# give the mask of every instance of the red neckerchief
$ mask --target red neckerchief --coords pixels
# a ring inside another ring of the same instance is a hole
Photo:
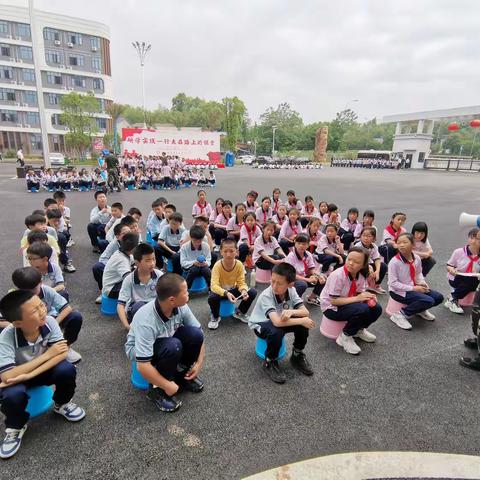
[[[353,233],[355,231],[356,227],[358,224],[358,222],[356,221],[352,223],[349,221],[348,221],[350,233],[351,232]],[[353,229],[352,231],[352,227],[353,225]]]
[[[357,284],[356,279],[351,276],[346,266],[344,266],[343,269],[345,274],[347,278],[351,280],[351,283],[347,297],[352,297],[356,295],[357,291]]]
[[[277,213],[278,208],[279,204],[279,200],[273,200],[274,207],[273,208],[273,212],[276,213]]]
[[[286,218],[286,214],[283,218],[278,217],[278,212],[277,214],[277,219],[279,223],[280,226],[282,226]]]
[[[206,203],[202,206],[198,200],[196,203],[196,204],[199,209],[200,207],[200,215],[202,215],[202,212],[206,211],[206,205],[207,205]]]
[[[395,231],[392,226],[393,225],[388,225],[386,228],[387,232],[391,234],[394,238],[392,239],[395,241],[395,243],[398,238],[398,237],[402,232],[402,228],[400,227],[398,231]]]
[[[469,263],[466,270],[466,273],[472,273],[473,271],[473,269],[474,263],[478,261],[480,257],[478,256],[480,255],[472,255],[468,254],[471,253],[469,248],[467,247],[469,246],[465,246],[464,249],[465,254],[466,254],[469,259]]]
[[[291,229],[294,233],[296,236],[298,233],[298,227],[296,222],[294,227],[291,223],[289,219],[289,224]]]
[[[291,208],[296,208],[297,206],[297,202],[299,201],[295,201],[295,203],[293,204],[290,202],[288,203]]]
[[[295,253],[298,259],[301,260],[302,260],[304,267],[304,276],[307,277],[308,277],[309,273],[308,274],[309,270],[308,263],[307,261],[308,257],[305,252],[302,259],[299,255],[296,250],[295,248]]]
[[[396,256],[397,259],[406,263],[409,265],[409,271],[411,280],[413,285],[415,285],[416,272],[415,267],[415,258],[413,254],[412,255],[412,261],[409,261],[399,253]]]
[[[237,227],[241,228],[244,224],[244,223],[242,220],[241,223],[236,223]],[[235,217],[235,222],[237,222],[238,218],[239,217]]]
[[[247,231],[248,236],[249,244],[251,247],[253,244],[253,234],[256,230],[256,225],[254,225],[253,229],[250,230],[250,229],[246,224],[244,225]]]
[[[306,206],[305,204],[305,210],[307,214],[309,214],[313,213],[313,212],[315,208],[314,205],[311,209],[310,211],[310,209],[307,204]]]
[[[266,213],[265,211],[262,207],[263,219],[264,217],[264,224],[267,220],[268,209]]]

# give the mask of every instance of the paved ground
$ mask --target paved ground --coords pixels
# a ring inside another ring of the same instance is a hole
[[[90,268],[97,256],[91,252],[85,227],[93,201],[90,193],[68,193],[77,245],[71,249],[77,272],[66,279],[73,303],[84,315],[84,325],[77,347],[85,359],[79,367],[76,401],[87,409],[87,418],[78,425],[69,425],[49,414],[32,421],[18,456],[1,465],[2,479],[115,478],[198,479],[238,478],[276,466],[326,454],[355,451],[400,450],[478,454],[478,374],[459,367],[457,358],[465,352],[461,342],[469,330],[469,316],[458,317],[438,306],[436,323],[417,321],[410,332],[401,331],[383,315],[371,330],[379,337],[376,345],[366,345],[360,357],[350,357],[315,329],[310,337],[306,352],[316,372],[313,378],[300,377],[287,364],[288,382],[283,386],[273,384],[262,375],[259,359],[254,355],[254,336],[245,325],[226,320],[216,332],[206,331],[207,356],[203,376],[207,385],[201,395],[183,395],[184,404],[176,414],[161,414],[129,383],[129,365],[123,351],[125,336],[118,319],[102,317],[93,301],[97,293]],[[251,187],[266,195],[277,185],[283,192],[292,187],[301,199],[308,192],[318,201],[324,199],[338,204],[343,214],[350,206],[375,209],[378,227],[383,227],[393,211],[402,210],[407,213],[407,228],[420,219],[429,222],[430,237],[438,263],[429,277],[429,284],[447,294],[443,265],[452,249],[464,243],[464,234],[457,225],[460,212],[479,213],[477,174],[401,171],[368,171],[329,168],[319,171],[262,171],[239,167],[218,173],[218,187],[208,191],[210,202],[218,195],[237,203]],[[18,247],[24,217],[42,204],[47,194],[27,194],[22,180],[12,180],[13,165],[0,166],[0,242],[2,246],[0,284],[3,293],[11,286],[10,272],[21,264]],[[122,201],[126,207],[137,206],[147,215],[151,201],[158,195],[153,192],[124,192],[111,197]],[[167,198],[189,217],[197,189],[168,192]],[[191,300],[190,306],[206,327],[208,310],[205,296]],[[312,308],[312,316],[319,320],[319,309]]]

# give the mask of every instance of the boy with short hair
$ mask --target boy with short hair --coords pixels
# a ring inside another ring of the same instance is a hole
[[[152,210],[149,214],[147,221],[147,231],[151,233],[152,239],[156,241],[160,232],[160,226],[164,218],[164,214],[163,207],[168,203],[165,197],[160,197],[153,201],[151,206]]]
[[[53,195],[53,199],[56,200],[58,207],[62,214],[64,222],[64,228],[60,230],[68,233],[68,240],[67,247],[71,247],[75,245],[75,243],[71,236],[70,232],[71,228],[71,212],[69,207],[65,205],[66,197],[65,193],[62,191],[56,191]]]
[[[103,274],[106,265],[108,261],[115,252],[119,250],[120,247],[120,243],[123,238],[123,236],[131,231],[127,225],[121,223],[114,226],[113,229],[115,237],[113,241],[109,243],[107,247],[104,251],[100,256],[99,261],[94,264],[92,268],[93,275],[96,281],[100,291],[100,295],[96,299],[94,303],[101,304],[101,292],[103,285]]]
[[[124,277],[131,272],[133,262],[132,253],[139,241],[139,235],[131,232],[124,235],[120,243],[120,248],[111,256],[106,265],[103,274],[103,280],[102,294],[113,299],[118,299],[119,294]]]
[[[204,241],[205,235],[205,230],[201,227],[197,225],[193,225],[190,229],[190,241],[183,244],[180,250],[180,263],[182,268],[186,273],[186,279],[188,287],[190,289],[196,276],[197,277],[203,276],[205,279],[208,286],[210,285],[211,277],[211,271],[209,267],[211,260],[211,255],[209,245]]]
[[[267,344],[263,369],[272,381],[282,384],[287,380],[285,374],[278,364],[278,358],[284,335],[290,332],[294,333],[293,351],[290,359],[292,366],[307,376],[313,375],[313,371],[303,351],[306,345],[310,329],[314,328],[315,324],[297,293],[294,287],[296,276],[295,268],[291,265],[286,263],[276,264],[272,271],[271,285],[260,294],[249,320],[249,325],[257,336],[265,340]]]
[[[69,297],[68,293],[65,287],[64,278],[60,267],[56,264],[50,262],[52,251],[50,246],[44,243],[36,242],[27,248],[27,258],[31,266],[37,269],[40,273],[42,277],[42,283],[48,285],[61,295],[68,301]]]
[[[111,228],[116,224],[124,217],[123,210],[123,205],[119,202],[114,202],[111,206],[111,217],[105,226],[105,230],[106,236],[107,241],[112,241],[108,239],[108,234]]]
[[[138,309],[150,301],[156,299],[155,288],[158,280],[163,273],[159,270],[155,268],[155,253],[153,247],[146,243],[141,243],[133,250],[133,256],[135,263],[136,269],[125,277],[122,284],[118,299],[117,310],[118,315],[124,327],[129,330],[133,318]]]
[[[69,238],[69,235],[61,230],[61,224],[63,220],[62,214],[59,209],[48,209],[46,213],[48,222],[50,226],[56,230],[58,239],[58,243],[60,248],[60,254],[59,259],[64,268],[64,271],[71,273],[74,273],[76,270],[71,261],[67,247]]]
[[[156,283],[156,298],[138,310],[132,321],[125,346],[127,357],[136,363],[139,372],[151,386],[147,394],[148,398],[153,401],[158,409],[165,412],[173,412],[182,405],[175,395],[181,387],[196,394],[203,389],[204,383],[198,376],[203,364],[205,354],[204,337],[200,324],[187,305],[189,298],[187,285],[182,277],[174,273],[166,273]]]
[[[97,203],[96,207],[93,208],[90,213],[90,222],[87,226],[88,233],[94,253],[100,253],[101,248],[106,249],[106,242],[100,245],[97,236],[101,239],[105,239],[105,226],[111,218],[111,209],[107,204],[107,195],[102,191],[95,191],[94,197]]]
[[[27,256],[27,250],[29,246],[36,242],[39,242],[47,244],[49,240],[49,236],[44,232],[31,231],[27,236],[27,246],[23,250],[23,266],[25,267],[30,266]],[[50,258],[50,261],[58,265],[58,255],[54,248],[52,248],[52,254]]]
[[[55,403],[54,412],[63,416],[69,421],[74,422],[82,420],[86,412],[71,401],[76,389],[76,367],[66,361],[68,346],[56,321],[46,313],[46,309],[40,298],[29,291],[19,290],[9,293],[0,300],[0,313],[11,324],[0,333],[0,395],[1,411],[5,415],[6,435],[0,447],[0,458],[10,458],[19,450],[23,436],[27,428],[29,415],[26,409],[28,401],[27,387],[46,385],[55,385],[53,399]]]
[[[42,211],[42,213],[35,213],[28,215],[25,219],[25,225],[27,228],[24,232],[20,245],[22,250],[26,249],[28,245],[27,238],[26,238],[30,232],[45,232],[48,236],[48,243],[59,255],[60,249],[57,240],[57,234],[55,230],[51,227],[47,226],[47,220],[45,215]]]
[[[239,254],[235,239],[229,238],[222,240],[220,248],[221,259],[215,264],[212,271],[211,286],[211,290],[208,299],[211,312],[208,328],[214,330],[218,328],[220,321],[219,313],[221,300],[225,299],[235,304],[238,297],[241,297],[241,302],[235,310],[233,317],[247,324],[249,319],[247,313],[258,292],[254,288],[249,289],[245,280],[245,271],[242,262],[236,259]]]
[[[17,288],[21,290],[29,290],[40,298],[47,308],[47,314],[55,318],[60,327],[69,347],[67,357],[67,361],[74,364],[79,362],[82,358],[80,354],[71,348],[71,345],[77,340],[83,321],[81,313],[72,309],[67,300],[47,285],[43,285],[41,275],[38,270],[32,267],[17,268],[12,275],[12,281]]]
[[[183,217],[181,213],[174,212],[170,217],[167,225],[164,225],[160,231],[157,241],[158,245],[155,249],[157,254],[170,259],[180,250],[181,237],[186,229],[183,225]]]

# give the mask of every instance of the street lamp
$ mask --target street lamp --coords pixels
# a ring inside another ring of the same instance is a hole
[[[277,127],[278,126],[272,126],[272,160],[274,159],[275,151],[275,134]]]
[[[136,51],[139,57],[140,61],[142,80],[142,91],[143,101],[144,123],[144,128],[147,128],[146,121],[146,112],[145,91],[145,87],[144,66],[145,58],[147,54],[151,48],[151,44],[147,44],[144,42],[140,42],[136,41],[131,43]]]

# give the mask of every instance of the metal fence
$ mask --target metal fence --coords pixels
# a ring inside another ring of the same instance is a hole
[[[426,159],[424,165],[424,169],[436,169],[450,171],[480,171],[480,160],[466,159],[456,159]]]

